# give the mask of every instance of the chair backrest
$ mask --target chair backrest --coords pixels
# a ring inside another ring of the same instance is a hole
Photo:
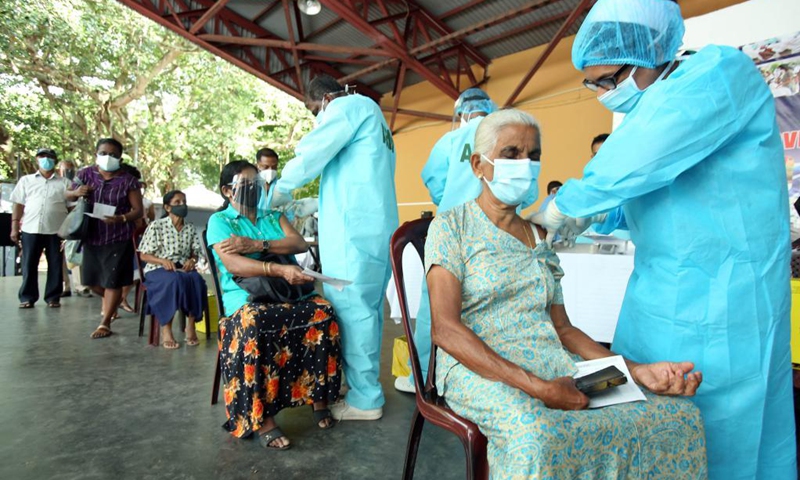
[[[417,350],[414,343],[404,279],[403,264],[403,252],[407,245],[412,244],[424,262],[424,247],[428,230],[433,218],[421,218],[403,224],[392,236],[390,247],[392,265],[403,326],[409,347],[411,366],[418,398],[428,402],[438,402],[439,400],[435,387],[435,364],[436,348],[435,344],[431,346],[431,355],[428,372],[428,378],[423,386],[421,374],[421,368]]]
[[[207,239],[207,230],[204,230],[202,234],[202,241],[205,249],[210,271],[211,271],[218,310],[219,318],[225,317],[225,313],[217,265],[211,247],[209,247]]]

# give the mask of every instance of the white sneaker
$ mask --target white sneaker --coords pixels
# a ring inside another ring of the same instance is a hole
[[[341,400],[329,406],[332,415],[334,419],[339,421],[344,420],[377,420],[381,418],[383,414],[383,410],[382,407],[371,409],[362,410],[350,405],[345,401]]]
[[[415,393],[416,391],[415,385],[413,381],[410,376],[400,376],[395,379],[394,386],[396,390],[407,393]]]

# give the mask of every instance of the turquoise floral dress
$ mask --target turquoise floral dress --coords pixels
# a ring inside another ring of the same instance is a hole
[[[705,438],[699,411],[689,400],[646,394],[647,401],[581,411],[564,411],[547,408],[541,401],[503,383],[487,380],[466,368],[440,348],[436,362],[437,388],[455,412],[477,424],[488,439],[488,457],[492,479],[622,479],[699,479],[707,477]],[[439,215],[431,225],[426,244],[426,271],[435,265],[445,268],[460,281],[462,288],[462,321],[499,355],[546,380],[576,374],[575,361],[581,360],[563,348],[549,315],[550,305],[564,303],[559,279],[563,276],[557,256],[544,242],[538,242],[533,250],[492,223],[473,200]]]

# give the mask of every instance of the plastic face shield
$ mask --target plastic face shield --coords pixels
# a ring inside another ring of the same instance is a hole
[[[264,196],[263,185],[256,179],[259,177],[252,177],[239,174],[234,176],[233,182],[229,184],[232,194],[232,202],[239,213],[244,216],[258,215],[260,199]]]

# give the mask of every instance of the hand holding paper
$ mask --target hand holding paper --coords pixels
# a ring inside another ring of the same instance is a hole
[[[345,286],[352,284],[352,281],[333,278],[321,274],[307,268],[303,269],[303,273],[330,285],[337,290],[342,291]]]
[[[108,217],[113,217],[116,212],[116,207],[112,205],[108,205],[100,203],[95,203],[92,213],[86,211],[85,215],[101,220],[105,220],[107,216]]]

